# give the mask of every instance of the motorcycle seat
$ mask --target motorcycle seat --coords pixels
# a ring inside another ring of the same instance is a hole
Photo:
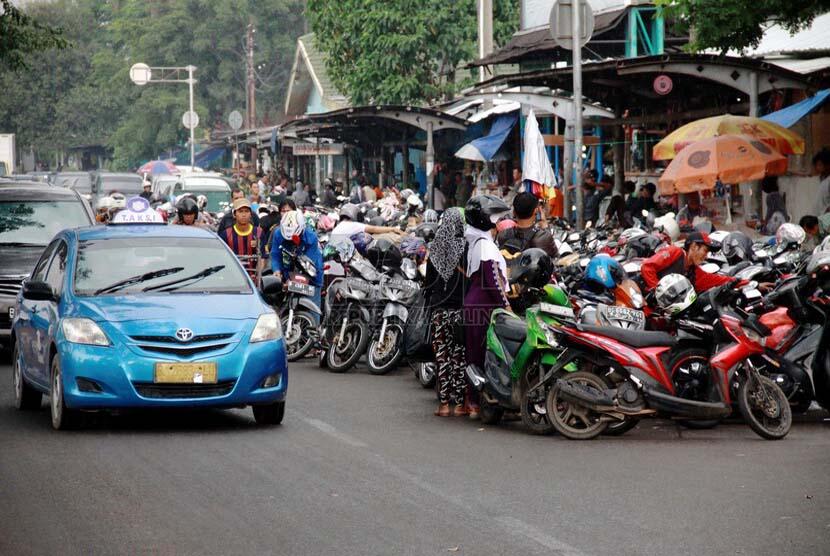
[[[523,342],[527,334],[526,322],[517,317],[513,317],[503,314],[497,316],[495,320],[494,327],[495,331],[499,338],[519,343]]]
[[[578,324],[577,327],[580,331],[592,333],[608,337],[635,348],[656,347],[671,347],[676,345],[676,338],[664,332],[656,331],[646,331],[626,329],[614,327],[604,327],[582,324]]]

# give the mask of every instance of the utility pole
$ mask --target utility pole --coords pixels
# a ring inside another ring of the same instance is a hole
[[[581,19],[582,11],[579,2],[575,2],[571,11],[572,19],[573,53],[572,63],[573,81],[573,102],[574,116],[573,120],[574,136],[574,146],[573,161],[576,169],[573,179],[575,188],[577,212],[576,219],[578,229],[582,229],[585,223],[583,217],[582,162],[583,126],[582,101],[582,68],[581,49],[582,23]]]
[[[254,128],[256,124],[255,91],[254,56],[254,35],[256,31],[252,22],[247,25],[246,42],[246,118],[245,122],[246,129],[250,129]]]
[[[493,52],[493,5],[492,0],[478,0],[478,28],[479,58],[483,58],[489,55]],[[479,67],[479,81],[482,82],[486,80],[486,75],[485,66]]]

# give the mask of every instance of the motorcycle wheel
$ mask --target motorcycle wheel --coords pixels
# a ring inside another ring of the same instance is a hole
[[[611,422],[602,434],[606,436],[620,436],[636,427],[640,420],[639,418],[633,417],[626,417],[623,421]]]
[[[505,411],[499,406],[482,402],[479,408],[479,417],[482,424],[489,425],[497,425],[502,419]]]
[[[751,376],[741,384],[738,394],[738,405],[744,419],[754,432],[763,438],[770,440],[778,440],[784,438],[789,432],[792,422],[792,412],[788,400],[780,387],[767,377],[756,375],[755,378]]]
[[[539,394],[537,399],[531,399],[527,392],[524,392],[521,397],[520,408],[520,416],[523,423],[530,433],[536,435],[550,435],[556,430],[548,417],[546,400],[544,394]]]
[[[326,348],[321,348],[318,353],[317,357],[318,367],[322,369],[328,367],[327,359],[328,349]]]
[[[398,361],[402,355],[402,350],[400,344],[400,340],[402,336],[402,329],[396,324],[387,327],[382,345],[379,344],[378,340],[373,338],[369,345],[367,352],[367,363],[369,372],[374,375],[385,375],[397,366]]]
[[[415,364],[415,372],[416,378],[424,389],[434,388],[437,381],[436,364],[432,362],[420,362]]]
[[[604,432],[609,424],[601,419],[599,414],[583,406],[569,402],[560,397],[558,385],[554,385],[547,394],[547,410],[549,418],[557,431],[568,439],[577,440],[587,440],[592,439]],[[605,381],[593,374],[582,371],[578,371],[564,375],[561,380],[577,383],[601,392],[607,388]]]
[[[708,351],[700,348],[686,348],[676,353],[669,362],[668,367],[678,396],[703,401],[705,396],[688,385],[690,377],[701,372],[701,367],[708,367],[710,356]],[[680,425],[693,430],[706,430],[716,427],[721,421],[717,419],[701,420],[692,420],[682,419],[677,421]],[[684,388],[691,388],[687,395],[683,395]],[[710,371],[706,370],[702,372],[708,373]]]
[[[358,319],[354,319],[349,322],[344,333],[346,342],[334,343],[328,348],[327,357],[327,363],[330,371],[336,373],[344,373],[354,366],[364,352],[369,339],[369,334],[367,324]]]
[[[295,361],[301,359],[312,349],[314,342],[314,331],[317,326],[314,317],[311,313],[304,311],[299,311],[294,313],[291,330],[287,330],[288,314],[283,315],[281,319],[281,323],[284,334],[286,353],[288,361]]]

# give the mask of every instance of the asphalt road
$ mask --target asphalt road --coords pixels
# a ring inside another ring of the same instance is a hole
[[[786,440],[765,442],[741,424],[728,424],[711,431],[686,431],[664,421],[647,421],[623,437],[581,442],[524,434],[518,422],[491,428],[462,418],[434,418],[435,395],[419,386],[406,368],[386,377],[369,376],[362,370],[336,376],[307,363],[291,366],[288,409],[283,426],[268,429],[256,428],[249,410],[94,416],[83,431],[61,433],[51,430],[47,409],[22,414],[12,408],[10,368],[3,363],[0,375],[0,554],[110,554],[451,555],[577,555],[830,554],[830,422],[819,416],[796,424]]]

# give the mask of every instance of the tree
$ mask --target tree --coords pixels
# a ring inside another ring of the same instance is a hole
[[[63,48],[67,47],[67,41],[63,38],[61,29],[42,24],[17,8],[8,0],[0,0],[0,65],[5,64],[9,69],[19,70],[27,67],[25,57],[29,54],[54,48]]]
[[[401,104],[429,102],[448,95],[473,82],[471,78],[457,80],[461,64],[476,58],[477,22],[476,0],[425,0],[418,2],[403,0],[389,0],[382,2],[370,0],[308,0],[306,15],[314,31],[318,47],[326,54],[326,66],[333,83],[356,104],[384,103]],[[503,44],[518,27],[518,3],[510,0],[495,0],[494,5],[494,37],[496,43]]]
[[[795,2],[788,0],[657,0],[657,4],[662,6],[670,16],[675,16],[683,26],[689,29],[692,37],[688,49],[695,51],[714,49],[724,52],[733,49],[741,51],[758,45],[767,27],[774,24],[778,24],[793,33],[810,24],[817,15],[830,11],[830,0],[802,0]]]

